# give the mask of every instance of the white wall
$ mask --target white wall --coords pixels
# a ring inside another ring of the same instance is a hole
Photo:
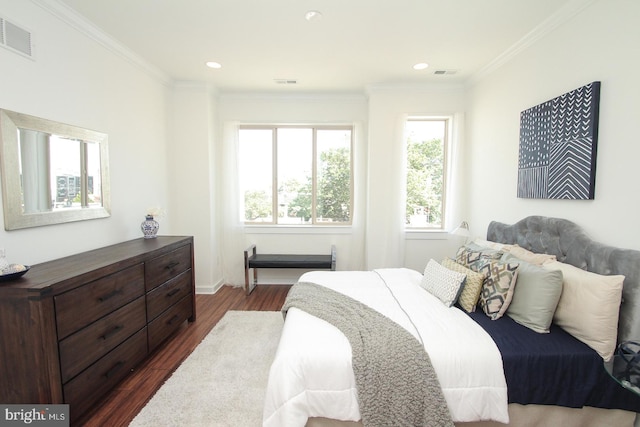
[[[467,134],[470,150],[467,183],[470,190],[467,214],[473,234],[483,234],[490,220],[495,219],[510,223],[531,214],[563,217],[578,223],[596,240],[617,246],[640,249],[640,232],[637,228],[640,199],[635,176],[640,156],[640,145],[638,141],[638,124],[640,113],[638,74],[640,67],[640,3],[636,0],[599,0],[472,87],[468,94]],[[530,200],[516,198],[520,112],[592,81],[602,81],[596,174],[595,201]]]
[[[0,0],[0,12],[4,18],[32,31],[35,44],[35,61],[0,47],[0,107],[44,118],[103,132],[109,134],[112,214],[110,218],[12,231],[6,231],[0,226],[0,247],[5,248],[9,262],[32,264],[134,238],[141,237],[140,225],[149,206],[168,206],[169,200],[167,167],[166,106],[167,90],[164,84],[155,76],[99,44],[31,1]],[[171,217],[167,216],[161,223],[160,233],[171,232]]]
[[[446,256],[451,256],[457,241],[452,241],[447,232],[407,233],[406,238],[399,242],[395,242],[397,233],[390,229],[390,211],[394,205],[398,205],[398,190],[401,186],[400,182],[404,177],[390,169],[390,161],[398,162],[398,154],[403,152],[403,147],[398,151],[394,144],[402,143],[400,134],[403,118],[407,115],[433,115],[452,116],[459,122],[464,122],[464,91],[462,87],[444,83],[438,85],[415,87],[398,87],[372,88],[369,93],[369,129],[368,152],[369,187],[367,203],[367,246],[368,268],[390,267],[400,265],[422,271],[431,257],[439,261]],[[459,186],[458,176],[454,181],[448,202],[450,209],[445,228],[450,231],[461,223],[460,208],[465,190]],[[465,148],[464,136],[460,134],[454,136],[458,143],[454,170],[458,170],[457,165],[462,161]],[[400,258],[394,257],[393,251],[400,253]],[[461,129],[456,130],[459,134]]]
[[[171,129],[168,156],[170,207],[168,214],[172,219],[172,230],[174,234],[194,236],[196,292],[201,293],[213,293],[222,283],[222,272],[220,264],[215,209],[218,198],[215,188],[215,166],[216,158],[214,150],[216,113],[214,95],[211,89],[205,85],[181,82],[174,85],[169,104]]]

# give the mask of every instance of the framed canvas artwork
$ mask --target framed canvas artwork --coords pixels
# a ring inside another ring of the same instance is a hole
[[[596,81],[521,112],[518,172],[518,197],[523,198],[548,199],[594,199],[596,158],[598,133],[600,82]]]

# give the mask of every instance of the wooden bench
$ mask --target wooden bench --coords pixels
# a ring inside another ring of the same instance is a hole
[[[284,254],[257,254],[255,243],[244,251],[245,281],[245,285],[246,295],[249,295],[257,285],[257,268],[304,269],[314,270],[323,269],[335,270],[336,258],[336,252],[335,245],[331,245],[331,254],[327,255]],[[250,286],[249,277],[249,270],[253,268],[253,286]]]

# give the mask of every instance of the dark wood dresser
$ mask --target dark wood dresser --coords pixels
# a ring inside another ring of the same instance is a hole
[[[137,239],[32,266],[30,271],[20,279],[0,284],[0,402],[7,404],[69,403],[72,420],[76,419],[119,382],[140,362],[186,321],[195,321],[195,294],[193,237],[160,236],[153,239]]]

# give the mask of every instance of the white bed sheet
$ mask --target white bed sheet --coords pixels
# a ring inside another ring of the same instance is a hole
[[[484,330],[459,309],[446,307],[436,298],[419,286],[423,274],[410,269],[399,268],[369,271],[327,272],[306,272],[299,280],[323,285],[357,299],[382,313],[402,326],[424,343],[439,380],[454,422],[492,420],[505,423],[509,422],[507,392],[500,353],[494,342]],[[277,352],[270,371],[263,417],[263,427],[303,427],[309,417],[322,417],[346,421],[360,421],[355,380],[351,363],[351,347],[345,336],[333,325],[292,307],[287,314]]]

